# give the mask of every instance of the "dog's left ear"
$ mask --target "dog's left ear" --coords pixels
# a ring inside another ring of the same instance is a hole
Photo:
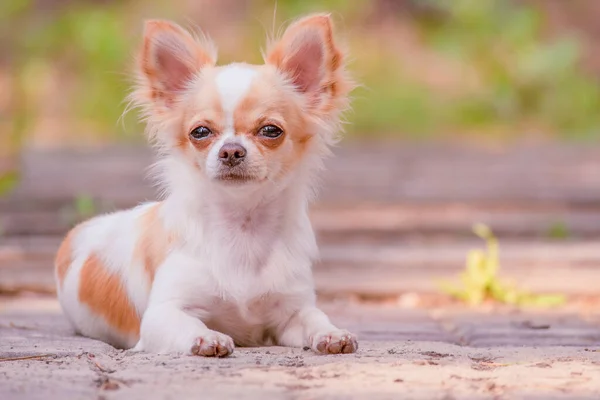
[[[265,62],[274,66],[291,80],[297,91],[306,96],[310,111],[325,113],[347,106],[347,96],[353,85],[346,75],[344,61],[344,55],[334,42],[333,25],[330,16],[325,14],[318,14],[301,19],[289,26],[280,40],[272,45],[266,55]]]

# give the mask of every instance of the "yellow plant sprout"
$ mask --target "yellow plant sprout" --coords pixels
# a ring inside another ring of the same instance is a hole
[[[483,224],[476,224],[472,227],[474,233],[486,242],[486,250],[475,249],[467,253],[465,270],[460,275],[461,287],[447,282],[442,282],[440,286],[443,291],[454,297],[471,305],[478,305],[487,300],[491,300],[506,304],[521,306],[556,306],[565,302],[565,296],[556,294],[546,295],[536,295],[520,289],[499,279],[498,274],[500,269],[498,241],[489,227]]]

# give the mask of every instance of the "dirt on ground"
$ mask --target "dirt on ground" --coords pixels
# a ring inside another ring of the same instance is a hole
[[[515,324],[515,315],[467,315],[463,312],[441,318],[410,310],[392,309],[346,304],[325,307],[335,321],[356,331],[361,339],[359,352],[351,355],[318,355],[308,350],[277,347],[236,349],[231,357],[220,359],[175,355],[156,355],[119,350],[100,342],[74,335],[52,299],[29,307],[14,301],[0,312],[0,398],[4,400],[23,399],[244,399],[516,399],[600,399],[600,332],[596,321],[591,323],[571,318],[567,324],[564,317],[548,316],[540,323]]]

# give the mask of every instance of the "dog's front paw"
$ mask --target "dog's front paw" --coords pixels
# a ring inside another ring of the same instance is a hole
[[[356,336],[345,330],[336,330],[334,331],[319,333],[312,338],[311,345],[312,349],[317,353],[326,354],[353,353],[357,351],[358,347],[358,342]]]
[[[232,338],[224,334],[215,331],[207,330],[205,333],[195,339],[194,343],[191,349],[192,355],[196,355],[210,357],[225,357],[231,354],[234,349],[234,343]]]

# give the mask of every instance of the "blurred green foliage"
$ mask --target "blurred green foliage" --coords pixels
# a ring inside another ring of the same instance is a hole
[[[565,222],[559,220],[552,223],[548,228],[546,232],[546,236],[550,239],[559,240],[566,240],[572,236],[571,232],[568,226]]]
[[[479,90],[460,99],[455,106],[453,122],[459,125],[474,125],[482,128],[497,123],[518,127],[526,121],[565,136],[587,137],[597,134],[600,121],[600,87],[597,82],[584,74],[580,67],[581,50],[577,41],[572,37],[563,37],[545,42],[541,38],[543,20],[541,12],[533,7],[517,6],[509,1],[497,0],[419,0],[434,4],[449,15],[443,23],[424,22],[423,27],[427,43],[470,66],[480,80]]]
[[[75,197],[72,203],[65,205],[61,211],[61,216],[65,223],[71,226],[74,226],[81,222],[90,218],[106,210],[94,199],[94,198],[84,193],[82,193]]]
[[[117,123],[124,109],[123,101],[131,82],[127,75],[133,55],[125,24],[127,17],[122,3],[110,2],[100,5],[87,1],[77,2],[45,12],[36,11],[36,1],[5,0],[0,10],[1,20],[10,30],[11,44],[13,55],[13,77],[17,83],[16,88],[22,99],[22,105],[13,114],[15,135],[23,135],[32,126],[27,122],[32,120],[38,110],[34,109],[34,104],[55,98],[61,102],[66,96],[69,116],[79,119],[86,128],[84,132],[76,132],[79,138],[84,138],[88,135],[109,135],[117,133],[123,138],[124,130],[118,129]],[[60,86],[47,98],[40,98],[40,88],[47,84],[44,80],[50,75],[60,80]]]
[[[0,196],[5,194],[11,191],[16,185],[18,183],[19,177],[18,173],[15,171],[9,171],[7,172],[3,172],[0,176]]]
[[[315,11],[331,11],[350,47],[351,68],[361,85],[354,93],[353,112],[349,114],[349,133],[365,135],[384,134],[425,138],[452,133],[525,133],[530,129],[568,138],[596,137],[600,123],[600,89],[596,81],[584,73],[580,67],[581,49],[578,42],[568,36],[551,40],[542,38],[543,18],[541,11],[529,5],[503,0],[405,0],[416,8],[425,6],[435,9],[434,17],[427,13],[412,13],[410,19],[419,36],[421,51],[464,66],[466,74],[454,76],[458,87],[472,78],[477,85],[451,93],[425,82],[404,64],[414,54],[397,54],[392,46],[399,38],[379,30],[379,21],[368,20],[378,1],[358,0],[277,0],[277,26],[300,15]],[[82,124],[64,127],[73,130],[73,138],[97,135],[124,139],[143,138],[133,112],[121,127],[118,122],[125,106],[123,100],[128,90],[134,47],[138,44],[141,16],[172,17],[173,9],[181,10],[179,21],[184,23],[186,2],[159,1],[151,7],[137,0],[119,1],[69,1],[43,12],[35,9],[45,1],[19,0],[2,0],[0,7],[0,33],[10,38],[9,48],[20,101],[13,112],[14,130],[21,135],[29,130],[38,110],[40,92],[48,76],[57,76],[65,82],[54,95],[67,102],[70,117],[78,119]],[[249,2],[248,27],[260,15],[266,26],[270,24],[276,4],[271,0]],[[239,39],[246,48],[257,48],[265,32],[249,29],[251,34]],[[389,12],[384,15],[386,23],[396,20],[397,25],[406,23],[406,14]]]

